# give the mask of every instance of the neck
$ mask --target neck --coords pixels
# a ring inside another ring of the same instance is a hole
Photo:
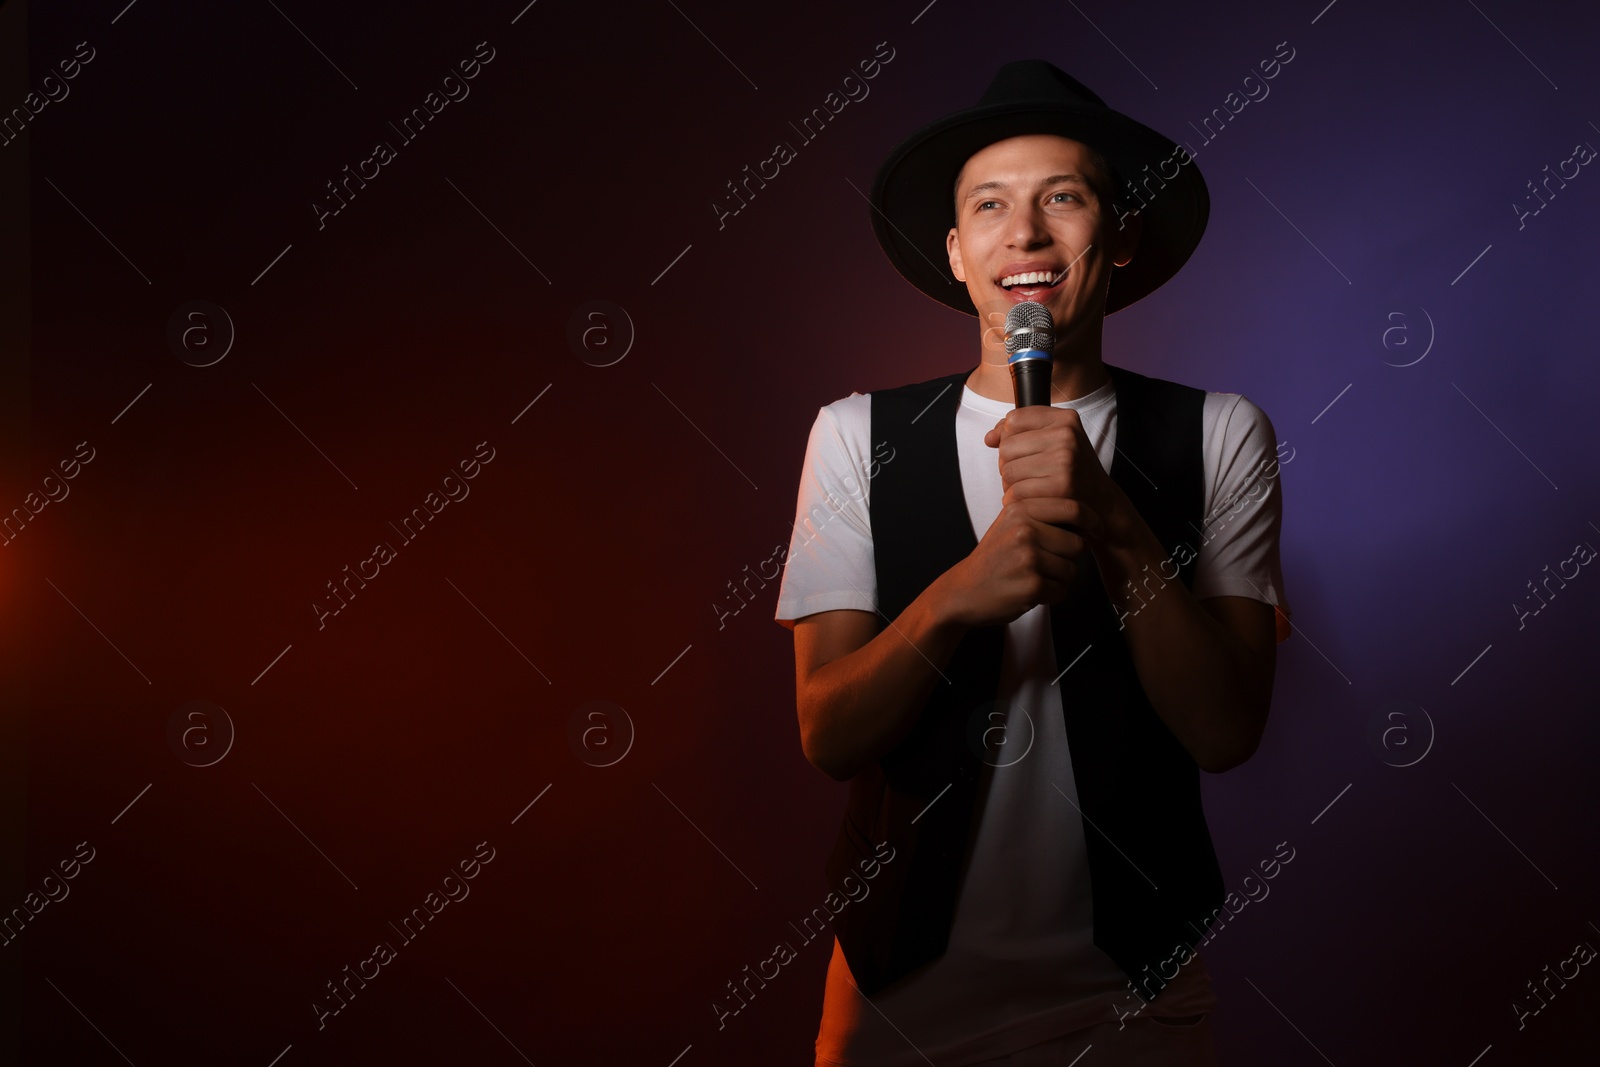
[[[1056,403],[1080,399],[1103,386],[1111,378],[1101,359],[1101,332],[1096,321],[1092,330],[1086,329],[1058,340],[1052,356],[1051,402]],[[965,381],[979,396],[1002,401],[1014,401],[1015,394],[1004,346],[981,344],[979,365]]]

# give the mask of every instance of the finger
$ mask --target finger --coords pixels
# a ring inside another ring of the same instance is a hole
[[[1036,603],[1049,604],[1059,603],[1071,592],[1077,568],[1073,562],[1058,557],[1044,556],[1038,569],[1042,587],[1036,595]]]
[[[1087,547],[1087,539],[1074,528],[1040,523],[1038,535],[1038,548],[1060,559],[1072,560],[1082,555]]]
[[[1002,435],[1002,455],[1008,459],[1020,458],[1029,455],[1044,454],[1063,457],[1069,463],[1079,443],[1070,435],[1066,434],[1060,425],[1030,430],[1010,432]]]
[[[1050,470],[1038,476],[1032,477],[1023,476],[1012,466],[1002,471],[1003,491],[1003,503],[1016,502],[1025,499],[1073,499],[1073,481],[1070,476],[1058,470]]]
[[[1007,414],[1007,419],[1014,430],[1018,432],[1053,427],[1070,427],[1075,424],[1080,424],[1078,414],[1074,409],[1040,405],[1030,405],[1026,407],[1016,408]]]
[[[1091,536],[1099,536],[1104,529],[1099,514],[1078,499],[1046,497],[1042,496],[1025,498],[1017,502],[1029,519],[1055,526],[1072,526],[1086,532]]]
[[[1052,607],[1065,601],[1071,596],[1073,588],[1071,579],[1065,581],[1049,583],[1045,590],[1041,595],[1038,601],[1039,604],[1048,607]]]
[[[1014,433],[1046,427],[1059,420],[1061,411],[1067,411],[1071,409],[1057,409],[1044,405],[1030,405],[1025,407],[1015,408],[1008,412],[1001,421],[1010,433]]]
[[[1003,450],[1004,445],[999,456],[999,468],[1003,481],[1003,486],[1007,488],[1024,481],[1042,478],[1070,478],[1071,467],[1062,457],[1052,454],[1036,454],[1017,457],[1008,457]],[[1064,488],[1054,495],[1069,496]],[[1029,495],[1043,495],[1035,492]]]
[[[1022,434],[1012,433],[999,435],[999,451],[1001,459],[1009,463],[1040,453],[1047,443],[1039,440],[1036,434],[1030,432]]]

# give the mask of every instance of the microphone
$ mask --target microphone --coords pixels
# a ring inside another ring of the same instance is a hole
[[[1052,317],[1046,306],[1034,301],[1025,301],[1015,304],[1008,313],[1005,322],[1004,336],[1017,407],[1049,405],[1053,362],[1054,334]]]
[[[1052,316],[1046,307],[1036,301],[1024,301],[1013,306],[1005,320],[1005,342],[1016,401],[1016,407],[1049,406],[1053,362],[1054,332]],[[1070,524],[1053,524],[1059,528],[1082,534],[1081,528]]]

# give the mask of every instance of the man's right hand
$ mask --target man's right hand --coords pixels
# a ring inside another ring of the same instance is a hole
[[[1084,519],[1084,508],[1075,500],[1037,497],[1005,504],[974,550],[940,578],[948,598],[947,617],[969,627],[1008,624],[1036,605],[1059,603],[1067,597],[1077,570],[1076,561],[1088,547],[1084,537],[1074,529],[1064,529],[1061,525],[1074,526]]]
[[[845,781],[898,744],[914,726],[936,684],[949,681],[942,673],[970,627],[1007,623],[1037,604],[1053,604],[1065,598],[1076,573],[1075,559],[1086,549],[1084,535],[1057,524],[1094,529],[1095,517],[1077,501],[1036,496],[1006,504],[972,552],[936,579],[891,621],[871,612],[843,608],[803,616],[795,624],[797,710],[803,751],[809,761],[837,781]]]

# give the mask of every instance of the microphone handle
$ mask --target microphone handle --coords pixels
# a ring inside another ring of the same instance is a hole
[[[1054,366],[1049,353],[1036,350],[1020,350],[1008,359],[1016,400],[1016,407],[1039,406],[1050,406],[1051,373]],[[1078,526],[1057,523],[1057,527],[1082,535],[1083,531]]]
[[[1014,388],[1016,407],[1037,406],[1048,406],[1050,401],[1051,375],[1053,364],[1049,353],[1025,349],[1010,356],[1008,361]]]

